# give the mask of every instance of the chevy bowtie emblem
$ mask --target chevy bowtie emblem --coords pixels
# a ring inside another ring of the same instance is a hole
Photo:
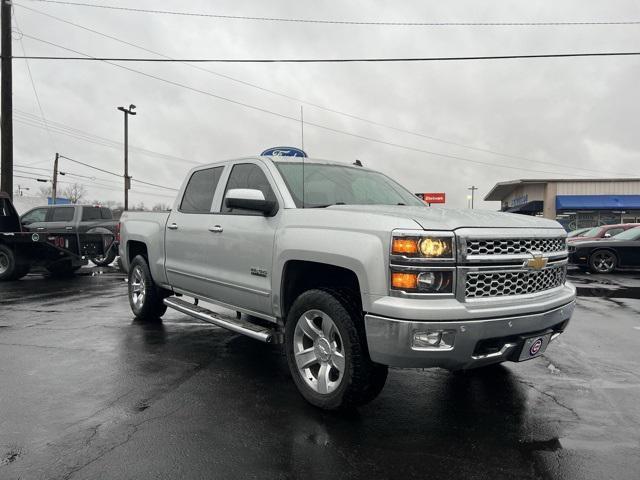
[[[526,260],[524,266],[532,270],[541,270],[546,266],[548,262],[548,258],[543,257],[541,253],[531,253],[533,258]]]

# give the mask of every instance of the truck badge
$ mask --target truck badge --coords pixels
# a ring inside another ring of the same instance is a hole
[[[542,256],[542,253],[536,253],[531,254],[533,258],[529,259],[524,262],[524,266],[532,270],[541,270],[546,266],[548,262],[548,258]]]
[[[267,270],[259,268],[251,267],[250,271],[251,275],[262,277],[267,277],[268,272],[267,271]]]

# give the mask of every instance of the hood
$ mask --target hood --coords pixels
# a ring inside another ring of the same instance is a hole
[[[537,217],[484,210],[435,208],[418,206],[384,205],[333,205],[328,209],[335,210],[341,210],[375,214],[412,219],[424,229],[443,230],[454,230],[460,228],[537,228],[560,229],[561,225],[556,221]]]

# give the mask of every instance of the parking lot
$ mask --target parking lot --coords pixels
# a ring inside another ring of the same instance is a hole
[[[392,370],[381,397],[357,411],[337,414],[321,411],[305,403],[296,390],[279,347],[262,344],[169,310],[162,323],[142,324],[134,321],[127,302],[125,277],[114,270],[86,268],[72,280],[55,280],[32,274],[21,281],[0,284],[0,479],[231,478],[557,478],[568,479],[637,478],[640,467],[640,375],[637,368],[640,339],[640,272],[601,276],[574,273],[571,279],[579,289],[579,303],[569,329],[540,359],[458,375],[442,370]]]

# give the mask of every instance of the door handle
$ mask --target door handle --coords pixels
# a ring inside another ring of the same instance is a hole
[[[208,229],[210,232],[217,233],[221,233],[223,232],[223,228],[219,225],[214,225],[216,226],[211,227]]]
[[[176,223],[172,223],[167,226],[167,228],[172,230],[176,230],[178,229],[178,225]]]
[[[37,230],[41,231],[46,229],[43,227],[37,227]]]
[[[73,227],[69,226],[65,227],[65,230],[72,230]]]

